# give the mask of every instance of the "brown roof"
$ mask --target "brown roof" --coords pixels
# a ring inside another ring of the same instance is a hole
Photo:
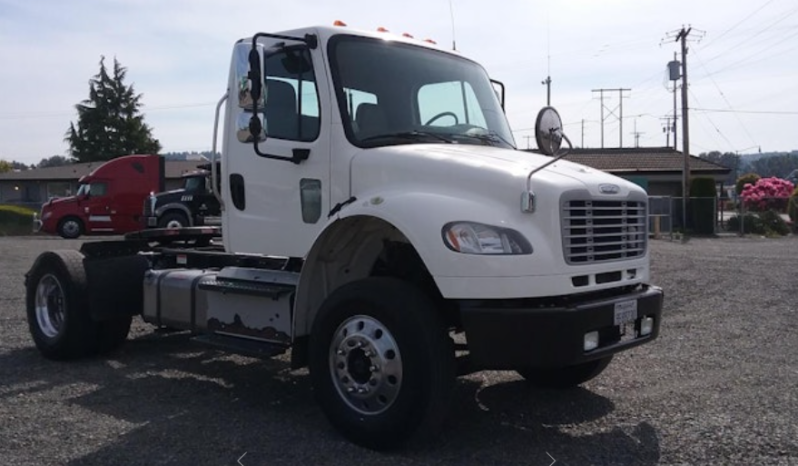
[[[615,173],[658,173],[681,172],[684,164],[682,152],[669,148],[631,148],[595,149],[586,148],[582,149],[574,149],[564,159],[600,170]],[[690,155],[690,172],[699,172],[709,174],[727,174],[731,172],[730,168]]]
[[[0,181],[76,181],[81,177],[87,175],[93,170],[102,164],[102,162],[93,162],[91,163],[77,163],[63,166],[42,168],[4,173],[0,174]],[[165,175],[167,179],[175,179],[179,178],[186,172],[197,170],[197,167],[208,162],[203,160],[181,161],[173,161],[167,160],[165,163]]]

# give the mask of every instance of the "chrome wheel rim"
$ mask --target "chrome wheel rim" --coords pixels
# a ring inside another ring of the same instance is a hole
[[[66,313],[66,301],[62,286],[56,277],[49,273],[41,278],[37,286],[35,298],[35,309],[37,322],[40,329],[45,336],[49,338],[54,338],[59,334],[64,324]]]
[[[399,348],[393,336],[381,322],[369,316],[358,315],[349,318],[341,324],[335,332],[330,348],[329,366],[333,382],[341,398],[354,410],[362,414],[373,415],[380,414],[389,408],[398,397],[402,382],[402,362]]]
[[[171,220],[167,223],[166,228],[174,229],[177,228],[182,228],[182,224],[180,221],[176,220]]]

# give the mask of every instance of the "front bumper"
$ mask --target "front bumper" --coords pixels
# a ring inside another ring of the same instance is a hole
[[[499,300],[470,300],[461,302],[461,315],[472,363],[481,369],[508,370],[526,367],[560,367],[577,364],[609,356],[653,340],[658,337],[664,298],[663,289],[649,285],[642,285],[639,289],[619,295],[607,297],[564,297],[560,301],[527,299]],[[615,325],[616,304],[637,300],[637,315],[635,320],[626,325]],[[599,343],[597,348],[589,351],[584,350],[585,333],[599,331]],[[649,335],[640,335],[640,321],[646,317],[653,318],[653,327]],[[626,335],[620,335],[626,329]]]

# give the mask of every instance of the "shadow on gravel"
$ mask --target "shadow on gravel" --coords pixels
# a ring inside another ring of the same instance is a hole
[[[263,361],[234,357],[187,343],[186,334],[135,338],[113,357],[69,363],[44,361],[34,349],[26,349],[0,355],[0,366],[9,369],[0,387],[0,401],[24,392],[34,393],[72,384],[88,384],[97,388],[64,402],[131,424],[128,431],[91,453],[67,463],[72,466],[107,464],[134,465],[237,465],[239,457],[245,466],[288,464],[380,465],[453,464],[551,465],[553,456],[558,465],[608,464],[645,466],[657,464],[660,454],[657,431],[647,423],[601,431],[586,425],[614,411],[612,401],[582,388],[565,391],[533,390],[520,380],[484,387],[475,378],[461,378],[453,395],[454,407],[447,430],[431,445],[403,451],[379,454],[351,445],[333,431],[314,402],[306,371],[290,371],[286,360]]]

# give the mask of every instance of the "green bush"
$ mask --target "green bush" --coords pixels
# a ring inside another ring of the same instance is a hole
[[[742,192],[746,184],[750,184],[754,185],[761,178],[759,174],[753,173],[746,173],[738,178],[735,185],[736,193],[739,196]]]
[[[744,234],[753,234],[769,236],[783,236],[789,234],[789,227],[782,217],[776,211],[770,210],[758,214],[752,213],[746,213],[744,217]],[[729,231],[736,232],[740,232],[740,221],[739,216],[734,216],[729,219],[728,224]]]
[[[34,211],[24,207],[8,205],[0,205],[0,236],[4,236],[26,234],[32,233],[32,216]]]
[[[794,225],[798,220],[798,187],[796,187],[792,193],[788,205],[788,213],[789,217]]]
[[[744,216],[744,234],[764,234],[765,232],[764,225],[759,216],[752,213],[746,213]],[[735,232],[740,232],[740,215],[732,216],[728,221],[728,230]]]
[[[759,216],[763,224],[765,230],[765,234],[770,236],[775,235],[783,236],[789,234],[789,227],[786,222],[781,216],[780,214],[772,210],[768,210],[759,214]]]
[[[716,200],[716,194],[715,183],[713,179],[708,177],[696,177],[691,180],[690,192],[689,212],[692,230],[696,234],[701,234],[708,235],[714,233]]]

